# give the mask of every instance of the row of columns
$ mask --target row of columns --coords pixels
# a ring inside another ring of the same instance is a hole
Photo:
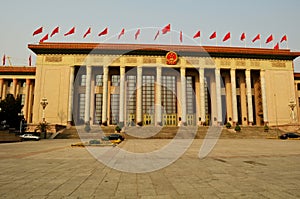
[[[25,98],[24,102],[23,111],[24,118],[29,122],[31,122],[32,109],[33,103],[34,81],[31,79],[26,79],[26,83],[25,90],[21,93],[21,88],[20,90],[21,85],[17,83],[19,83],[19,79],[15,78],[13,80],[12,90],[13,90],[11,94],[13,94],[14,97],[17,97],[19,94],[24,94]],[[8,90],[8,86],[4,79],[2,77],[0,80],[0,98],[1,100],[5,100],[6,97],[9,92]]]
[[[161,94],[162,69],[159,65],[156,69],[155,115],[156,125],[161,125],[162,119]],[[216,104],[211,105],[216,107],[216,116],[217,122],[221,124],[223,122],[222,111],[221,86],[221,79],[220,68],[215,68],[215,89]],[[142,73],[143,69],[142,66],[137,66],[137,80],[136,84],[137,88],[136,97],[136,121],[138,125],[143,122],[142,113]],[[231,92],[232,114],[232,121],[235,125],[238,121],[237,101],[236,84],[236,69],[230,69]],[[120,66],[120,95],[119,118],[120,124],[124,124],[125,120],[125,66]],[[102,119],[102,123],[107,123],[108,117],[107,111],[108,99],[108,75],[109,71],[108,66],[103,66],[103,84]],[[92,67],[87,65],[86,70],[86,87],[85,94],[86,92],[85,109],[85,123],[90,123],[90,107]],[[247,110],[248,114],[248,121],[250,125],[253,123],[253,107],[251,85],[251,70],[245,70],[246,88],[246,96],[248,108]],[[180,99],[181,107],[181,111],[180,115],[184,125],[186,122],[186,95],[183,93],[186,93],[186,68],[180,68],[181,92]],[[205,91],[204,68],[199,68],[200,98],[200,111],[199,115],[203,124],[205,121]],[[264,122],[267,123],[268,119],[266,98],[265,79],[265,74],[264,70],[260,70],[262,102]],[[74,67],[70,67],[70,81],[68,121],[71,123],[72,119],[73,97],[74,93]]]

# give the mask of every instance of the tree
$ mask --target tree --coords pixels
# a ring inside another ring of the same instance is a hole
[[[21,98],[18,96],[16,99],[12,94],[8,94],[6,98],[0,102],[1,113],[0,116],[0,121],[6,120],[7,124],[11,127],[15,127],[15,128],[19,127],[21,119],[24,119],[19,117],[19,112],[20,114],[23,107],[23,105],[21,105]]]

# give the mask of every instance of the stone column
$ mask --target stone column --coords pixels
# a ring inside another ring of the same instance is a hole
[[[119,94],[120,99],[119,114],[119,123],[122,128],[124,125],[124,114],[125,110],[124,112],[125,102],[125,68],[126,67],[122,66],[120,68],[120,96]]]
[[[216,90],[216,96],[217,112],[217,120],[218,124],[222,124],[222,106],[221,93],[221,89],[220,74],[220,70],[221,69],[217,68],[215,70],[215,74]]]
[[[92,72],[92,68],[89,64],[87,67],[86,65],[86,81],[85,98],[85,120],[84,120],[86,124],[89,124],[90,122],[90,106],[91,102],[90,104],[91,96],[91,80]]]
[[[248,68],[245,72],[246,82],[247,96],[248,112],[248,119],[249,125],[252,125],[253,123],[253,106],[252,102],[251,81],[251,72]]]
[[[3,85],[4,81],[1,77],[0,79],[0,99],[2,99],[2,95],[4,94],[2,94],[3,90]]]
[[[200,90],[200,111],[201,123],[204,124],[205,122],[206,117],[205,108],[205,83],[204,72],[204,68],[200,68],[199,70],[199,74]]]
[[[237,104],[236,87],[236,71],[235,69],[231,69],[230,71],[231,83],[231,88],[232,104],[232,120],[234,126],[238,121],[238,117]]]
[[[263,114],[263,119],[265,124],[269,123],[268,122],[268,111],[266,97],[265,79],[265,71],[263,70],[260,71],[261,85],[261,90],[262,98]]]
[[[16,98],[17,94],[17,92],[16,94],[18,80],[15,78],[13,80],[13,93],[12,93],[15,98]]]
[[[28,121],[29,117],[28,119],[29,112],[28,114],[29,110],[28,112],[29,108],[28,110],[29,104],[29,92],[30,84],[31,80],[30,79],[26,79],[25,95],[24,111],[24,116],[27,121]]]
[[[200,113],[199,115],[201,119],[201,124],[204,124],[205,122],[205,91],[204,74],[204,68],[199,68],[199,76],[200,92]]]
[[[181,117],[182,125],[186,126],[186,72],[185,68],[182,67],[180,70],[181,78],[180,85],[181,83]]]
[[[30,123],[32,122],[31,114],[32,112],[31,113],[32,109],[33,103],[34,94],[33,96],[34,88],[34,80],[31,80],[30,83],[29,87],[29,91],[28,98],[29,96],[28,103],[28,109],[27,122]]]
[[[136,121],[138,125],[142,125],[143,121],[142,114],[142,68],[143,67],[139,66],[137,68],[137,92],[136,97],[137,95],[136,110]]]
[[[104,66],[103,69],[103,96],[102,113],[102,123],[103,125],[107,125],[108,120],[107,116],[108,104],[108,74],[109,70],[108,66]]]
[[[69,91],[68,108],[68,114],[67,123],[70,127],[72,124],[73,109],[73,105],[74,89],[74,66],[71,66],[70,69],[69,86]]]
[[[161,126],[162,124],[162,108],[161,103],[162,105],[161,96],[161,90],[162,72],[162,68],[159,66],[157,66],[156,71],[156,84],[155,101],[155,108],[156,124],[157,126]]]

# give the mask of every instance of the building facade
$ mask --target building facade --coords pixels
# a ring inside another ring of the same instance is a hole
[[[229,47],[209,47],[174,45],[116,44],[72,43],[41,43],[28,46],[37,56],[34,84],[34,100],[30,120],[33,124],[42,121],[42,109],[40,102],[42,98],[47,98],[49,103],[45,112],[47,121],[51,123],[80,125],[86,123],[98,125],[162,125],[162,126],[223,124],[229,122],[233,124],[248,125],[270,125],[291,123],[291,110],[289,106],[292,100],[297,100],[295,89],[293,61],[300,53],[287,50],[262,49]],[[298,119],[298,109],[295,109],[294,113]],[[27,113],[29,106],[25,106]]]

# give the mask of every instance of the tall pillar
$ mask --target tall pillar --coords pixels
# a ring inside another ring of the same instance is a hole
[[[227,75],[226,73],[225,80],[225,84],[226,100],[226,104],[227,118],[224,118],[228,121],[226,122],[232,122],[233,115],[232,106],[232,97],[231,80],[230,73],[228,73]]]
[[[31,80],[30,79],[26,79],[25,95],[25,100],[24,107],[23,111],[24,109],[24,116],[27,121],[28,121],[29,117],[28,119],[29,112],[28,114],[29,110],[28,112],[29,108],[28,110],[29,104],[29,92],[30,84]]]
[[[102,123],[103,125],[107,125],[108,120],[107,116],[108,104],[108,73],[109,71],[108,66],[103,66],[103,96],[102,113]]]
[[[236,86],[236,71],[235,69],[231,69],[230,71],[231,81],[231,88],[232,104],[232,120],[234,125],[238,122],[238,118],[237,103]]]
[[[16,98],[17,94],[17,92],[16,94],[18,80],[15,78],[13,80],[13,93],[12,93],[15,98]]]
[[[265,124],[269,123],[268,122],[268,111],[266,97],[265,79],[265,71],[263,70],[260,71],[261,85],[261,90],[262,98],[263,114],[263,119]]]
[[[253,108],[252,99],[252,95],[251,88],[252,90],[251,83],[251,72],[248,68],[245,72],[246,82],[247,96],[248,112],[248,119],[249,125],[252,125],[253,123]]]
[[[3,85],[4,81],[1,77],[0,79],[0,100],[2,99]]]
[[[138,125],[142,125],[143,120],[142,117],[142,68],[143,67],[139,66],[137,68],[137,92],[136,97],[137,95],[136,110],[136,121]]]
[[[124,127],[124,115],[125,99],[125,68],[126,67],[122,66],[120,68],[120,96],[119,94],[120,99],[119,104],[120,102],[119,111],[119,120],[120,126]]]
[[[29,91],[28,98],[29,96],[28,103],[28,108],[26,109],[28,109],[27,113],[28,111],[27,118],[27,122],[30,123],[32,122],[32,114],[31,116],[32,112],[33,100],[34,94],[33,96],[34,88],[34,80],[31,80],[30,83],[29,87]]]
[[[240,77],[240,93],[241,107],[242,123],[242,125],[248,125],[247,118],[247,102],[246,85],[245,78],[244,74],[241,74]]]
[[[162,72],[162,68],[159,66],[157,66],[156,71],[156,84],[155,101],[155,109],[156,121],[156,125],[161,126],[162,124],[162,111],[161,90]]]
[[[205,83],[204,72],[204,68],[199,68],[199,74],[200,90],[200,111],[201,123],[204,124],[205,122],[206,113],[205,112]]]
[[[86,65],[86,81],[85,98],[85,120],[84,120],[86,124],[89,124],[90,122],[90,107],[91,91],[91,82],[92,68],[89,64],[87,67]]]
[[[2,97],[1,98],[3,101],[6,97],[7,91],[7,86],[8,88],[7,84],[9,84],[7,82],[3,82],[2,93]]]
[[[74,68],[72,65],[70,68],[69,88],[69,92],[68,107],[68,117],[67,121],[68,125],[71,125],[72,123],[73,109],[73,105],[74,89]]]
[[[186,126],[186,72],[185,68],[182,67],[180,70],[181,78],[180,85],[181,83],[181,113],[182,125]]]
[[[217,68],[215,70],[215,74],[216,90],[216,97],[217,113],[217,121],[220,125],[222,122],[222,106],[221,93],[221,89],[220,74],[220,70],[221,69]]]

